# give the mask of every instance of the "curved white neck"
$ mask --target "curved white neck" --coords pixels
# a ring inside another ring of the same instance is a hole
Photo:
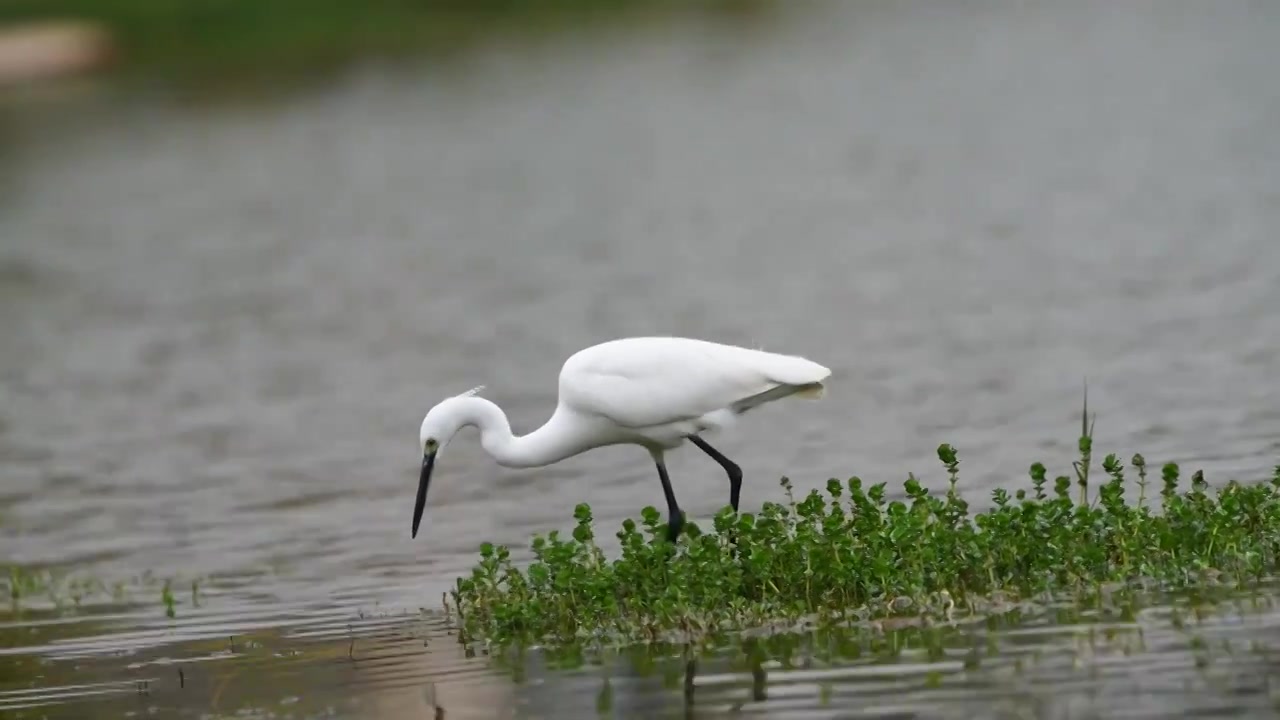
[[[537,430],[522,436],[513,435],[507,416],[500,407],[485,398],[471,397],[458,401],[458,428],[470,425],[478,428],[481,434],[480,442],[484,450],[500,465],[513,468],[537,467],[551,464],[585,450],[580,435],[574,433],[574,421],[558,407],[551,417]]]

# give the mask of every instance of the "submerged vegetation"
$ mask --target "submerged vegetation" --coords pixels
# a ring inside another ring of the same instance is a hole
[[[8,613],[0,605],[0,617],[7,615],[17,617],[27,610],[52,611],[57,614],[74,613],[89,605],[133,606],[150,604],[152,598],[157,598],[167,618],[175,618],[180,605],[186,604],[193,608],[200,606],[200,578],[189,580],[190,600],[180,599],[181,593],[175,594],[174,588],[183,581],[175,577],[162,578],[149,571],[130,578],[109,583],[95,576],[86,576],[60,569],[36,568],[11,563],[6,570],[0,572],[0,595],[8,599]]]
[[[1212,493],[1198,470],[1185,488],[1181,469],[1172,462],[1153,472],[1141,454],[1125,463],[1113,453],[1100,463],[1106,479],[1091,488],[1092,428],[1084,427],[1072,476],[1050,478],[1042,463],[1030,465],[1030,488],[993,491],[990,510],[973,514],[958,490],[959,462],[956,450],[944,443],[937,453],[949,476],[949,488],[941,495],[930,492],[912,475],[904,481],[904,500],[888,500],[885,483],[866,486],[859,477],[832,481],[797,501],[788,478],[782,479],[786,503],[765,502],[759,514],[720,511],[709,534],[691,523],[675,546],[668,542],[656,508],[646,506],[639,523],[628,518],[618,533],[621,555],[610,561],[598,546],[590,507],[578,505],[571,538],[534,536],[532,564],[518,568],[506,547],[485,543],[471,576],[459,579],[450,604],[465,638],[504,644],[574,645],[584,642],[690,641],[802,621],[825,625],[908,617],[927,623],[977,613],[977,608],[1050,596],[1093,597],[1118,592],[1236,586],[1262,582],[1280,565],[1280,466],[1269,483],[1246,485],[1232,481]]]

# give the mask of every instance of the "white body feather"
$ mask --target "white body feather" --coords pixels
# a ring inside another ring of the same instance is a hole
[[[618,437],[607,444],[636,441],[665,448],[677,447],[687,435],[729,427],[737,416],[759,404],[790,395],[818,397],[831,370],[807,359],[694,339],[667,337],[640,337],[610,341],[581,350],[565,361],[559,377],[559,406],[556,413],[567,412],[589,419],[606,419]]]

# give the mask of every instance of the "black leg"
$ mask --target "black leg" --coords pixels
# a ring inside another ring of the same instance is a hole
[[[678,537],[684,523],[684,514],[680,509],[676,500],[665,464],[661,457],[655,457],[655,462],[660,478],[667,503],[669,516],[668,539],[674,544]]]
[[[708,443],[697,436],[689,436],[689,440],[722,466],[728,475],[730,484],[730,504],[735,513],[738,511],[740,493],[743,475],[739,466],[722,454]]]

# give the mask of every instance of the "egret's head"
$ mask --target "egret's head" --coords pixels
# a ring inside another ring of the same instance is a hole
[[[420,427],[420,444],[423,454],[420,478],[415,505],[412,528],[412,537],[416,537],[425,505],[426,497],[431,475],[436,458],[440,452],[462,425],[465,417],[459,412],[458,400],[471,397],[483,390],[482,385],[455,397],[446,399],[433,407],[425,416]]]
[[[433,407],[423,419],[420,429],[420,441],[424,457],[437,453],[459,429],[456,422],[452,422],[452,413],[447,412],[448,400]]]

